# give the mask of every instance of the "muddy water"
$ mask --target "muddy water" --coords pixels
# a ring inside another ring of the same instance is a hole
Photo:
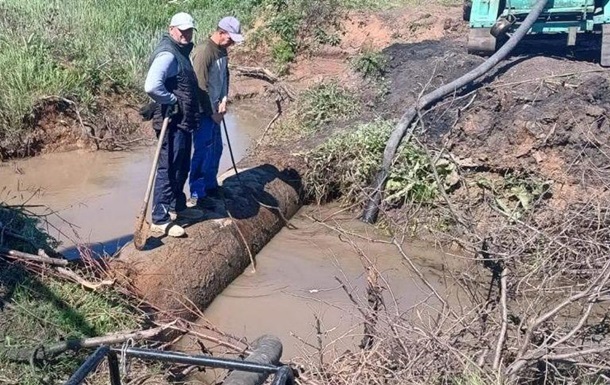
[[[320,322],[324,345],[332,343],[332,348],[338,352],[357,347],[362,337],[362,318],[336,278],[347,286],[356,302],[366,304],[366,276],[356,248],[333,230],[315,222],[310,217],[329,218],[327,223],[340,226],[365,238],[383,240],[383,236],[336,207],[328,206],[323,208],[305,207],[291,220],[297,230],[283,229],[257,256],[257,272],[248,269],[205,310],[205,319],[228,333],[246,337],[250,340],[267,333],[279,336],[284,343],[284,360],[315,354],[317,342],[316,321]],[[112,253],[131,240],[135,216],[139,210],[154,150],[149,147],[127,152],[76,152],[46,155],[22,161],[0,164],[0,198],[9,203],[33,205],[32,210],[49,216],[49,233],[63,242],[63,252],[69,256],[77,256],[76,244],[89,243],[98,252]],[[392,289],[384,292],[386,303],[404,310],[427,296],[413,278],[394,246],[380,241],[374,242],[356,237],[349,237],[376,265],[385,280],[379,283]],[[244,155],[248,147],[260,134],[265,122],[258,122],[253,115],[244,113],[227,119],[233,149],[238,160]],[[430,281],[437,284],[441,279],[440,269],[445,256],[426,245],[406,247],[408,254],[417,261]],[[184,351],[200,353],[200,347],[193,341],[183,340],[180,346]],[[229,151],[224,151],[221,170],[230,168]],[[208,380],[218,372],[208,371]]]
[[[226,289],[216,299],[204,312],[205,318],[200,320],[201,325],[213,324],[224,332],[237,336],[245,336],[250,341],[264,334],[274,334],[282,340],[284,347],[283,360],[315,355],[317,343],[316,318],[320,320],[320,329],[323,333],[323,345],[339,353],[357,347],[362,338],[362,316],[341,286],[341,282],[345,284],[356,301],[366,307],[366,277],[358,249],[373,262],[385,280],[378,281],[382,286],[392,288],[384,292],[384,299],[389,309],[406,309],[427,297],[427,291],[412,275],[394,245],[387,243],[383,235],[366,225],[334,206],[302,208],[291,220],[297,230],[283,229],[257,256],[256,273],[250,267]],[[446,256],[428,245],[403,245],[409,256],[433,285],[443,286],[441,272]],[[336,230],[318,223],[310,218],[329,218],[326,224],[337,226],[359,236],[339,235]],[[193,353],[202,353],[196,341],[182,339],[180,349]],[[197,374],[197,379],[212,384],[223,371],[207,371],[207,374]]]
[[[89,244],[95,252],[112,254],[132,239],[134,220],[141,206],[155,148],[146,147],[124,152],[88,152],[84,151],[43,155],[30,159],[0,163],[0,199],[10,204],[25,204],[33,206],[31,210],[48,218],[47,226],[50,234],[62,242],[60,250],[69,257],[76,257],[79,253],[74,245]],[[264,123],[247,111],[240,111],[239,114],[228,114],[226,121],[232,146],[237,162],[245,155],[248,148],[261,134]],[[221,172],[232,167],[226,141],[220,168]]]

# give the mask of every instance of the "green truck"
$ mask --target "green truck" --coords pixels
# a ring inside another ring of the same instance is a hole
[[[545,7],[543,12],[527,34],[565,34],[567,38],[567,46],[573,46],[577,44],[577,37],[581,34],[601,34],[600,61],[601,66],[610,66],[610,0],[549,0]],[[499,42],[516,29],[525,18],[537,0],[466,0],[463,5],[464,19],[469,21],[470,27],[468,42],[468,52],[483,55],[490,55],[494,53]]]

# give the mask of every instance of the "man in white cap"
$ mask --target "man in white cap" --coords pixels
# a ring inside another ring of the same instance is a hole
[[[192,38],[195,27],[193,19],[189,14],[182,12],[173,16],[170,22],[168,34],[164,35],[152,55],[149,69],[145,83],[145,91],[156,103],[152,114],[153,126],[158,138],[164,117],[169,116],[170,121],[164,138],[159,138],[162,142],[153,195],[152,220],[151,231],[175,237],[184,236],[184,228],[172,222],[178,217],[189,219],[200,219],[204,214],[199,210],[186,208],[186,196],[183,191],[189,173],[192,142],[192,132],[198,128],[199,118],[198,84],[189,56],[193,48]]]
[[[195,47],[192,58],[193,66],[197,76],[201,113],[200,128],[193,133],[194,151],[191,166],[189,181],[191,197],[191,205],[202,205],[202,199],[208,196],[213,196],[218,194],[217,176],[223,147],[220,126],[227,109],[229,82],[228,57],[227,48],[243,41],[240,23],[235,17],[229,16],[221,19],[216,29],[205,43]]]

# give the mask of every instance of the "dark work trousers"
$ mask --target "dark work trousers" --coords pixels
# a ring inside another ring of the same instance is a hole
[[[187,180],[190,167],[190,163],[192,140],[192,133],[178,129],[170,123],[163,141],[159,159],[154,188],[152,214],[152,223],[160,225],[170,222],[169,212],[174,211],[178,212],[186,209],[186,196],[184,193],[184,186]],[[159,137],[160,131],[156,131],[157,137]]]

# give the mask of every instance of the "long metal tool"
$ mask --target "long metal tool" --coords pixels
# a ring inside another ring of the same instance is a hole
[[[159,159],[162,146],[170,119],[167,115],[163,121],[162,127],[158,138],[158,142],[151,169],[143,203],[135,224],[134,239],[134,244],[137,250],[142,250],[146,243],[148,236],[148,231],[150,226],[145,220],[147,211],[154,182]]]
[[[235,173],[239,179],[239,174],[238,169],[237,169],[235,160],[231,145],[229,136],[226,124],[224,117],[223,116],[222,122],[223,128],[225,132],[225,136],[227,143],[231,159],[233,170],[234,168]]]

